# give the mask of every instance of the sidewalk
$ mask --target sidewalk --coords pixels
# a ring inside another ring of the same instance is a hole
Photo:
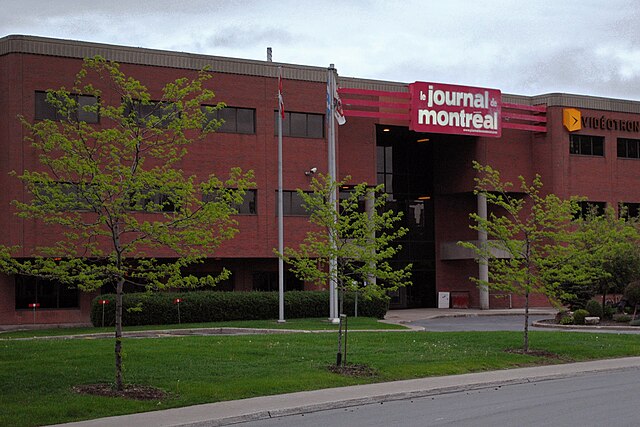
[[[123,416],[119,416],[65,424],[66,427],[99,427],[116,426],[141,427],[156,426],[160,427],[177,426],[199,427],[227,425],[234,423],[326,410],[387,401],[417,398],[432,395],[493,387],[500,385],[518,384],[574,376],[592,372],[631,369],[640,369],[640,357],[626,358],[524,368],[439,377],[435,377],[346,387],[294,393],[199,405]]]

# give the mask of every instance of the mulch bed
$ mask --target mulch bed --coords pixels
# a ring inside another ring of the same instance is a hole
[[[358,364],[348,364],[343,366],[329,365],[327,368],[330,372],[346,376],[357,377],[372,377],[377,375],[375,370],[366,365]]]
[[[163,400],[167,395],[167,393],[157,388],[147,386],[129,385],[124,385],[124,390],[120,391],[115,390],[111,384],[90,384],[86,385],[73,386],[72,390],[77,393],[82,394],[86,394],[98,396],[113,397],[122,397],[135,400]]]

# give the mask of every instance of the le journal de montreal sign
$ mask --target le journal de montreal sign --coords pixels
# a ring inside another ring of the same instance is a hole
[[[416,82],[409,85],[411,97],[411,108],[410,129],[419,132],[495,137],[501,137],[501,90],[434,83]]]

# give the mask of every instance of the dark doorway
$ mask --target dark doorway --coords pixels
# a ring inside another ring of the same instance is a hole
[[[433,137],[440,136],[413,132],[406,127],[377,125],[376,131],[377,151],[377,183],[385,185],[385,191],[389,196],[389,205],[394,211],[403,213],[401,224],[410,231],[399,242],[402,246],[402,250],[393,261],[399,265],[412,264],[412,285],[392,293],[391,308],[436,307],[435,261],[435,243],[433,189],[434,166],[433,151]]]

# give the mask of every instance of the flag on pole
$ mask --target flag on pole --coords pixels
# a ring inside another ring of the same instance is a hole
[[[283,120],[284,120],[285,117],[284,104],[282,92],[283,92],[283,86],[282,69],[283,68],[279,67],[278,88],[278,96],[279,108],[280,114]]]
[[[327,88],[327,121],[332,114],[340,126],[346,123],[346,119],[343,110],[342,106],[342,102],[339,96],[338,91],[338,85],[335,78],[335,71],[332,77],[331,73],[328,75]]]
[[[338,87],[337,82],[334,88],[334,94],[333,98],[334,108],[334,115],[336,120],[339,125],[342,125],[346,123],[346,119],[343,110],[342,106],[342,102],[339,96],[338,91]]]

